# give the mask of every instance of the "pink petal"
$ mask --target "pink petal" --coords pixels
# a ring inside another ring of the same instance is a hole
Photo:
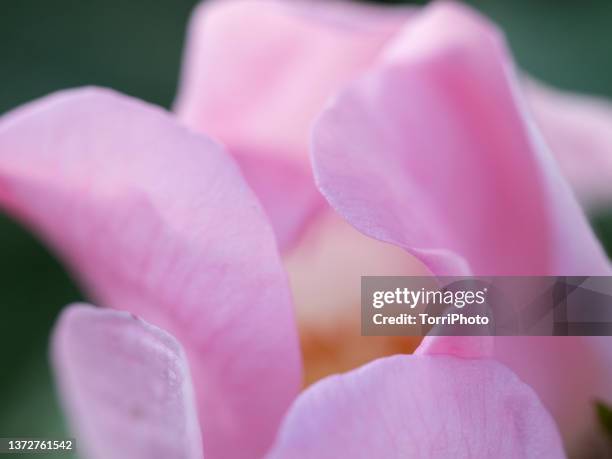
[[[320,2],[267,0],[251,1],[208,1],[195,9],[189,30],[183,71],[176,106],[177,113],[185,123],[222,141],[238,158],[248,181],[262,202],[271,219],[281,246],[287,249],[323,202],[313,183],[308,160],[309,133],[313,121],[331,94],[375,59],[381,47],[408,16],[410,9],[392,10],[352,4],[348,2]],[[281,170],[291,170],[280,182],[278,175]]]
[[[506,49],[498,33],[480,17],[458,4],[440,3],[426,9],[387,50],[386,61],[343,93],[321,117],[315,128],[314,143],[314,168],[320,188],[334,208],[361,231],[375,238],[402,246],[420,258],[438,274],[525,275],[533,274],[590,275],[609,273],[609,265],[584,216],[545,145],[538,138],[522,108]]]
[[[608,337],[496,337],[494,358],[507,366],[534,389],[555,419],[566,444],[569,455],[573,457],[608,457],[603,451],[609,451],[608,439],[603,436],[595,412],[595,401],[602,400],[609,404],[612,400],[612,359],[611,354],[612,340]]]
[[[395,356],[377,360],[355,371],[325,379],[306,390],[296,401],[284,422],[277,441],[268,458],[316,459],[335,458],[506,458],[565,458],[559,436],[552,420],[533,391],[506,368],[491,360],[468,360],[447,356]]]
[[[220,139],[232,148],[249,149],[253,155],[281,155],[306,160],[309,128],[313,120],[332,93],[376,58],[379,51],[407,15],[390,14],[389,10],[337,2],[328,2],[324,5],[303,1],[241,0],[205,2],[194,11],[189,30],[182,80],[176,104],[177,113],[187,123]]]
[[[301,385],[300,358],[287,279],[276,250],[274,236],[258,204],[231,159],[217,145],[179,125],[161,109],[104,89],[84,89],[58,93],[19,109],[0,120],[0,203],[43,237],[67,263],[101,305],[129,311],[174,335],[183,345],[191,365],[206,453],[212,457],[244,457],[263,452],[270,445],[280,419]]]
[[[492,356],[494,349],[494,338],[490,336],[425,336],[416,353],[427,355],[451,355],[463,358],[483,358]]]
[[[320,211],[325,203],[315,186],[311,170],[298,164],[290,159],[262,157],[250,154],[242,154],[234,152],[234,156],[250,186],[259,199],[274,229],[280,249],[286,253],[295,247],[295,243],[303,234],[306,227]]]
[[[175,338],[160,329],[126,313],[100,309],[82,305],[73,305],[63,312],[54,332],[53,343],[53,358],[61,394],[68,409],[73,429],[76,433],[76,446],[82,457],[94,458],[139,459],[202,458],[202,449],[200,433],[187,361],[182,348]]]
[[[533,112],[535,119],[552,151],[558,159],[562,170],[579,198],[588,208],[609,207],[612,203],[612,104],[599,98],[563,92],[532,81],[527,81],[525,87],[528,103]]]
[[[314,167],[320,188],[334,207],[357,228],[372,237],[399,245],[420,257],[436,274],[519,275],[609,275],[610,265],[548,149],[544,146],[523,108],[508,53],[498,32],[477,14],[455,3],[440,3],[425,9],[388,51],[385,61],[341,95],[319,120],[314,137]],[[609,350],[606,354],[601,340],[589,338],[531,338],[496,338],[494,355],[534,388],[558,420],[569,443],[595,429],[592,400],[596,397],[612,400]]]

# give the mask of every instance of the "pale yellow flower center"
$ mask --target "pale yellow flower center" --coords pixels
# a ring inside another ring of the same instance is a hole
[[[295,248],[285,256],[284,261],[289,274],[296,310],[305,367],[305,381],[307,385],[330,374],[347,371],[379,357],[399,353],[412,353],[421,341],[421,337],[361,337],[360,314],[360,285],[361,275],[426,275],[423,265],[403,250],[392,245],[380,242],[363,235],[331,211],[327,211],[311,224]]]

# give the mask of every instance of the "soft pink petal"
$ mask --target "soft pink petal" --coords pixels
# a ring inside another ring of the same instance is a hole
[[[506,49],[499,34],[479,17],[458,4],[442,3],[426,9],[388,49],[387,60],[342,94],[321,117],[315,129],[314,144],[314,165],[319,187],[334,207],[356,227],[370,236],[402,246],[416,254],[439,274],[473,273],[491,275],[535,274],[592,275],[609,273],[608,261],[549,152],[530,125],[521,106]]]
[[[494,358],[510,368],[536,391],[549,411],[556,420],[570,455],[577,457],[606,457],[609,446],[597,421],[594,403],[599,400],[612,404],[612,339],[608,337],[535,337],[495,337],[495,345]]]
[[[427,355],[451,355],[463,358],[484,358],[493,356],[494,346],[494,338],[490,336],[425,336],[415,353]]]
[[[429,7],[412,22],[387,52],[387,60],[341,95],[319,120],[314,137],[314,165],[320,188],[334,207],[352,224],[370,236],[396,244],[419,256],[436,274],[519,275],[610,275],[610,266],[549,150],[540,139],[522,106],[508,53],[498,32],[479,15],[456,3],[441,3]],[[601,340],[589,338],[532,338],[496,338],[494,354],[536,390],[556,417],[570,444],[587,432],[595,432],[593,398],[612,399],[609,350],[606,354]]]
[[[405,8],[394,10],[354,4],[350,2],[326,2],[267,0],[206,1],[194,11],[189,30],[183,70],[176,105],[176,113],[185,123],[220,140],[237,156],[249,183],[254,189],[271,219],[281,246],[287,249],[323,202],[313,183],[308,158],[308,144],[311,125],[331,94],[375,59],[381,47],[398,28],[412,10]],[[282,180],[277,179],[280,171],[290,171]]]
[[[202,458],[202,445],[188,365],[182,348],[175,338],[156,327],[138,319],[127,313],[95,308],[84,305],[73,305],[63,312],[53,335],[53,359],[60,392],[65,402],[81,456],[90,459],[193,459]]]
[[[193,14],[188,35],[184,67],[176,105],[177,114],[188,124],[220,139],[230,147],[250,151],[254,155],[281,155],[306,160],[309,129],[314,119],[331,94],[375,59],[380,50],[407,15],[393,11],[343,2],[318,2],[271,0],[232,0],[206,2],[200,5]]]
[[[306,390],[297,400],[284,422],[269,459],[395,458],[494,458],[507,459],[536,458],[540,459],[565,457],[559,435],[552,420],[533,391],[506,368],[491,360],[468,360],[447,356],[396,356],[378,360],[350,373],[325,379]]]
[[[305,227],[322,208],[326,203],[315,186],[311,169],[304,167],[289,159],[266,157],[260,157],[250,154],[241,154],[234,151],[234,156],[238,162],[242,171],[250,186],[261,202],[269,219],[273,225],[279,247],[286,253],[295,247],[294,243],[304,232]]]
[[[19,109],[0,120],[0,204],[39,233],[68,264],[100,304],[132,312],[175,336],[185,348],[193,375],[206,453],[214,457],[250,457],[267,449],[282,416],[301,384],[300,360],[288,283],[277,253],[273,233],[255,199],[230,157],[211,141],[180,126],[164,110],[104,89],[84,89],[58,93]]]
[[[533,112],[536,121],[552,151],[558,159],[562,170],[583,204],[589,208],[608,207],[612,206],[612,104],[602,99],[563,92],[532,81],[526,81],[525,87],[528,103]]]

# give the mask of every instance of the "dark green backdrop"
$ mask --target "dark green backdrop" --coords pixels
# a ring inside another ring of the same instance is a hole
[[[56,0],[1,0],[0,5],[0,112],[60,88],[92,84],[106,86],[169,107],[175,91],[186,22],[195,1],[175,0],[166,2],[101,0],[78,1]],[[52,256],[27,233],[2,216],[0,220],[0,302],[2,309],[0,319],[0,436],[20,435],[25,436],[62,434],[63,430],[60,413],[56,404],[47,363],[47,344],[49,331],[60,309],[67,303],[80,299],[81,295]],[[565,0],[482,0],[471,2],[504,27],[518,63],[535,76],[565,88],[612,96],[612,3],[608,0],[575,1]],[[611,241],[612,218],[601,215],[596,220],[596,227],[607,243]]]

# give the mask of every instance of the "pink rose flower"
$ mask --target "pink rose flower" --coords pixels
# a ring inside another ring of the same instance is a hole
[[[160,458],[513,457],[565,457],[551,410],[570,447],[593,430],[591,397],[610,398],[608,338],[426,338],[415,354],[380,358],[348,373],[324,378],[300,393],[302,365],[287,268],[293,285],[309,285],[313,262],[303,250],[326,251],[330,242],[347,243],[346,253],[367,252],[369,269],[398,274],[427,269],[436,274],[610,274],[610,267],[556,161],[538,135],[502,41],[492,25],[472,11],[451,3],[438,3],[421,11],[380,9],[343,4],[294,5],[265,1],[213,2],[197,10],[192,23],[183,80],[175,115],[112,91],[97,88],[63,91],[15,110],[0,119],[0,204],[50,245],[100,306],[72,305],[62,315],[53,336],[53,361],[62,398],[79,446],[88,458]],[[563,142],[567,165],[593,129],[547,114],[558,98],[600,119],[588,104],[529,87],[545,138],[563,135],[577,143]],[[297,313],[303,329],[318,294],[334,309],[353,306],[350,280],[337,295],[305,290]],[[607,130],[598,124],[600,136],[592,154],[604,162]],[[585,191],[590,202],[605,199],[605,193]],[[308,160],[310,142],[316,186]],[[332,209],[366,236],[353,231]]]
[[[208,3],[197,9],[191,24],[182,82],[175,109],[183,122],[222,141],[240,164],[247,180],[257,194],[273,224],[292,283],[305,356],[307,380],[372,359],[371,353],[384,354],[410,350],[415,344],[389,339],[385,343],[345,333],[359,327],[346,319],[348,312],[358,319],[360,275],[420,274],[426,269],[438,274],[575,275],[610,274],[609,264],[567,186],[567,180],[587,210],[612,202],[612,110],[609,103],[548,88],[525,77],[516,79],[511,58],[499,31],[489,21],[457,3],[439,3],[426,8],[379,8],[345,3],[281,2],[276,1]],[[593,401],[597,399],[612,401],[609,338],[497,338],[495,355],[535,389],[557,421],[571,451],[591,446],[596,430]],[[361,239],[343,225],[312,190],[310,152],[313,156],[316,182],[335,210],[371,240]],[[334,110],[363,114],[349,127],[324,112],[313,140],[310,128],[332,98]],[[409,255],[373,240],[383,241],[406,251]],[[353,86],[337,99],[335,95],[347,85]],[[418,71],[426,75],[417,79],[411,74]],[[367,135],[378,126],[377,136]]]
[[[387,357],[353,372],[320,381],[298,396],[301,374],[300,359],[287,279],[281,265],[271,227],[231,158],[207,138],[183,128],[165,111],[105,89],[85,89],[60,92],[5,115],[0,122],[0,200],[6,209],[42,236],[57,252],[99,303],[116,310],[79,305],[70,306],[60,319],[53,337],[53,358],[61,394],[81,451],[88,458],[189,458],[210,457],[364,457],[447,456],[456,451],[468,451],[481,458],[494,449],[507,457],[563,457],[560,438],[551,418],[533,391],[506,368],[488,357],[488,345],[479,340],[447,343],[437,340],[431,356],[425,347],[420,355]]]

